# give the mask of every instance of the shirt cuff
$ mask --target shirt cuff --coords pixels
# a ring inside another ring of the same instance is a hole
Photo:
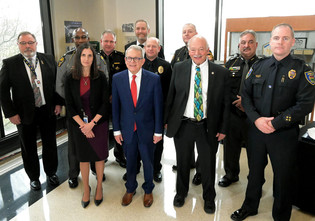
[[[115,136],[121,135],[121,131],[120,130],[118,131],[114,131],[113,134]]]
[[[154,136],[161,137],[162,137],[162,134],[158,133],[154,133]]]

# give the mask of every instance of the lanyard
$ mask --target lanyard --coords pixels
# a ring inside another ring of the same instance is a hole
[[[37,76],[35,70],[37,66],[38,62],[38,58],[36,58],[35,69],[34,66],[29,63],[29,61],[24,58],[24,61],[30,69],[37,79]]]

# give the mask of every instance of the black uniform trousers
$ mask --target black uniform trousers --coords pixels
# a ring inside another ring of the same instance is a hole
[[[291,215],[294,181],[294,176],[296,169],[296,163],[298,139],[299,130],[298,126],[278,130],[271,134],[265,134],[258,130],[253,123],[249,127],[248,138],[248,148],[250,151],[250,168],[245,200],[242,207],[250,211],[256,212],[258,209],[260,200],[262,193],[262,186],[264,182],[264,171],[266,164],[266,156],[269,155],[274,175],[273,185],[273,191],[274,201],[272,213],[274,220],[289,220]]]
[[[34,121],[30,124],[21,124],[17,125],[18,132],[20,140],[21,149],[23,162],[25,170],[27,174],[31,181],[39,179],[40,175],[40,167],[39,160],[37,152],[37,129],[38,127],[41,136],[42,144],[42,155],[44,170],[47,176],[51,176],[55,174],[57,170],[58,162],[56,140],[56,117],[50,114],[47,105],[44,105],[39,108],[35,108]]]
[[[227,135],[224,140],[224,152],[223,156],[224,160],[224,167],[226,175],[227,178],[231,180],[238,180],[238,178],[240,171],[240,165],[239,163],[242,145],[243,147],[244,143],[246,148],[247,144],[247,137],[248,125],[246,121],[246,116],[241,116],[236,113],[232,112],[230,114],[230,124],[229,129]]]
[[[185,197],[188,193],[189,187],[190,170],[191,154],[193,150],[196,142],[198,154],[199,164],[199,168],[202,175],[201,178],[203,190],[203,199],[206,201],[214,201],[216,195],[214,186],[215,178],[215,168],[216,154],[218,147],[218,143],[216,139],[215,135],[210,139],[208,138],[206,120],[202,120],[201,122],[192,122],[192,121],[183,119],[180,127],[174,138],[175,147],[176,151],[177,169],[176,191],[178,195]]]

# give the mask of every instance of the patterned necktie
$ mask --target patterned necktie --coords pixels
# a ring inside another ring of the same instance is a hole
[[[198,65],[196,68],[196,71],[194,83],[194,116],[197,121],[199,121],[203,119],[203,107],[202,90],[202,86],[201,77],[200,68]]]
[[[28,61],[30,69],[31,69],[31,78],[32,86],[34,93],[35,102],[35,106],[38,107],[42,106],[42,99],[39,87],[37,86],[36,81],[38,81],[36,75],[34,65],[32,61],[32,59],[29,59]]]
[[[131,84],[131,92],[134,105],[134,107],[136,107],[137,101],[137,86],[135,80],[135,78],[138,76],[134,75],[132,76],[133,78]],[[136,121],[134,124],[134,131],[136,131]]]

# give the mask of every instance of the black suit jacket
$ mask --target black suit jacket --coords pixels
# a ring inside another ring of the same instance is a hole
[[[99,71],[99,77],[91,80],[90,83],[90,108],[93,119],[97,113],[103,116],[98,123],[104,122],[104,121],[108,120],[109,112],[109,94],[107,81],[104,72]],[[69,74],[66,79],[65,88],[65,95],[66,107],[68,112],[68,116],[73,124],[77,125],[77,123],[73,120],[73,116],[79,115],[83,120],[83,108],[80,95],[80,81],[73,78],[71,74]]]
[[[3,111],[6,118],[9,118],[17,114],[21,117],[21,122],[25,124],[29,124],[34,120],[35,104],[34,94],[21,53],[14,56],[3,60],[3,66],[0,72],[0,99]],[[54,115],[54,109],[56,104],[62,104],[62,101],[55,91],[56,67],[56,63],[53,56],[41,53],[37,53],[37,56],[41,70],[42,76],[44,96],[51,115]],[[12,88],[12,98],[10,91]]]
[[[221,66],[217,65],[212,62],[208,61],[209,69],[209,77],[207,97],[207,128],[209,137],[213,138],[218,132],[221,133],[226,134],[228,123],[230,107],[229,88],[228,77],[229,71]],[[182,62],[176,63],[174,67],[166,103],[165,116],[164,120],[166,124],[168,124],[166,136],[170,137],[174,137],[179,129],[185,110],[188,98],[190,86],[191,74],[192,60],[189,59]]]
[[[158,57],[163,58],[161,59],[165,59],[163,47],[162,45],[159,54],[158,52]],[[137,41],[134,41],[125,45],[125,53],[127,49],[132,45],[136,45],[137,43]]]

